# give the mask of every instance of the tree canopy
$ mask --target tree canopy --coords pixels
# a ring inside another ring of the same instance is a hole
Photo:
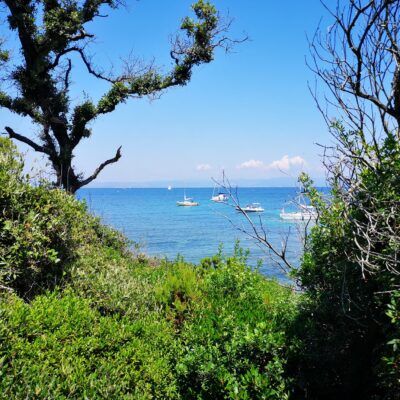
[[[117,106],[131,98],[140,98],[146,96],[155,96],[170,87],[186,85],[191,78],[193,68],[198,65],[211,62],[217,47],[228,49],[233,41],[225,35],[231,22],[224,23],[215,7],[206,1],[198,0],[192,7],[195,16],[183,18],[180,28],[182,35],[175,38],[170,54],[173,65],[169,72],[163,73],[153,64],[143,66],[129,61],[121,74],[105,73],[94,64],[88,51],[95,37],[85,29],[87,24],[97,18],[103,17],[102,12],[105,8],[114,9],[122,5],[118,0],[86,0],[82,1],[64,0],[0,0],[0,5],[5,6],[9,31],[16,33],[22,58],[15,52],[10,52],[4,40],[0,41],[0,82],[8,82],[0,87],[0,106],[21,116],[28,117],[39,127],[39,135],[34,139],[28,132],[16,132],[10,125],[3,128],[9,137],[25,144],[48,157],[56,175],[56,184],[72,193],[94,180],[107,165],[117,162],[121,156],[120,146],[113,157],[103,162],[88,176],[78,173],[72,163],[75,149],[83,139],[91,136],[91,123],[100,116],[114,111]],[[83,62],[88,74],[109,84],[109,88],[97,102],[86,97],[78,104],[72,102],[70,95],[71,75],[74,62]]]

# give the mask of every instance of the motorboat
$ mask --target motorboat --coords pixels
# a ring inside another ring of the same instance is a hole
[[[244,207],[236,206],[236,210],[239,211],[248,213],[255,212],[263,212],[264,210],[265,209],[261,207],[260,203],[252,203],[250,204],[249,204]]]

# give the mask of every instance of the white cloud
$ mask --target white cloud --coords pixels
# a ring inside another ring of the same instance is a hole
[[[303,158],[299,156],[289,157],[288,155],[284,155],[280,160],[276,160],[271,163],[267,166],[267,169],[276,170],[280,170],[287,171],[291,169],[291,167],[298,167],[305,166],[306,162]]]
[[[305,160],[300,156],[296,156],[290,157],[287,155],[285,155],[280,159],[267,164],[262,161],[252,159],[244,162],[237,166],[238,169],[250,169],[271,170],[276,170],[287,171],[294,167],[301,167],[307,164]]]
[[[209,164],[199,164],[198,166],[197,164],[196,170],[199,171],[208,171],[212,169],[211,165]]]
[[[237,166],[238,169],[261,169],[265,167],[264,163],[262,161],[251,159],[251,160],[244,162]]]

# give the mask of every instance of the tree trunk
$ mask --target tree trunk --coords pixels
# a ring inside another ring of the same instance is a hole
[[[73,168],[71,164],[71,159],[63,161],[53,162],[53,166],[56,172],[56,186],[64,189],[69,193],[73,194],[80,188],[79,181],[77,177],[74,172]]]

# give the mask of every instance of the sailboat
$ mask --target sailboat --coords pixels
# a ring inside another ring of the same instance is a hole
[[[308,221],[317,219],[318,214],[314,206],[306,204],[305,199],[301,193],[297,198],[296,204],[298,208],[298,210],[294,212],[286,212],[283,207],[280,214],[280,218],[286,220],[297,220]]]
[[[211,201],[222,203],[223,202],[227,202],[229,198],[230,197],[226,194],[220,191],[216,194],[215,193],[216,186],[214,185],[213,193],[211,199]]]
[[[317,217],[317,213],[314,207],[312,206],[304,205],[300,205],[299,207],[299,211],[295,212],[285,212],[285,210],[283,207],[280,214],[280,218],[286,220],[304,220],[302,221],[315,220]]]
[[[183,201],[177,201],[177,206],[184,206],[188,207],[195,206],[199,206],[199,203],[194,201],[193,198],[187,197],[185,191],[184,192],[184,197]]]

